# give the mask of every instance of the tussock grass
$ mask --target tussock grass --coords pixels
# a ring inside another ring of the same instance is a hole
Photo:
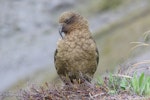
[[[146,99],[150,99],[147,95],[147,97],[144,97],[145,93],[150,93],[144,91],[150,91],[148,90],[150,87],[148,85],[144,85],[145,88],[143,90],[143,84],[150,84],[150,83],[146,82],[144,82],[146,78],[143,73],[140,77],[133,77],[125,75],[114,74],[109,74],[109,75],[102,78],[102,77],[96,80],[95,83],[92,83],[88,82],[82,78],[81,81],[85,81],[83,83],[79,84],[78,81],[74,81],[74,84],[69,81],[68,79],[64,80],[64,82],[65,84],[59,86],[53,85],[49,83],[46,82],[45,84],[40,86],[36,84],[34,84],[30,86],[29,85],[27,89],[22,89],[15,94],[11,95],[6,95],[9,96],[11,99],[12,97],[12,96],[17,98],[14,100],[113,100],[134,100],[141,99],[139,100]],[[137,91],[136,89],[138,86],[142,86],[137,89],[141,91]],[[5,100],[4,97],[0,100]],[[145,94],[148,95],[150,94]],[[138,79],[138,83],[137,81]]]

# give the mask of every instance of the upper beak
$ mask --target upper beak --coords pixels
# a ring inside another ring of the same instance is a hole
[[[63,26],[62,23],[59,27],[59,33],[62,38],[63,38],[63,34],[62,36],[63,30]]]

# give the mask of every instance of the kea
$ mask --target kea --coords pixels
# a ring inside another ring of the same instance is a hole
[[[71,82],[74,82],[74,80],[80,80],[81,77],[90,83],[97,68],[99,60],[99,55],[98,50],[96,46],[96,44],[93,38],[89,29],[89,27],[87,19],[77,13],[72,11],[69,11],[67,12],[62,13],[59,19],[59,23],[61,26],[59,32],[62,38],[57,42],[57,49],[56,49],[54,57],[55,67],[60,78],[67,77],[69,78]]]

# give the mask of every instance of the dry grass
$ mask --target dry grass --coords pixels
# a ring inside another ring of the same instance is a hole
[[[121,91],[117,94],[109,94],[109,91],[107,87],[108,83],[108,77],[104,77],[104,83],[106,83],[102,85],[94,84],[90,83],[84,80],[82,81],[85,81],[81,84],[78,84],[78,82],[75,82],[73,85],[70,81],[66,80],[65,81],[65,85],[61,86],[57,86],[47,83],[46,83],[42,86],[37,85],[35,84],[31,86],[28,87],[28,89],[23,89],[19,91],[15,94],[12,95],[8,94],[4,96],[7,97],[9,96],[10,98],[15,97],[16,97],[16,100],[132,100],[140,100],[144,99],[144,98],[144,97],[133,94],[127,91]],[[6,100],[3,98],[1,98],[1,100]],[[149,100],[147,99],[145,99],[145,100]]]
[[[77,83],[73,84],[69,81],[66,81],[64,86],[60,87],[61,88],[56,87],[52,88],[48,83],[45,83],[45,87],[39,87],[33,86],[28,90],[23,90],[21,91],[22,97],[18,99],[21,100],[113,100],[127,100],[132,99],[132,100],[140,98],[144,98],[143,97],[132,94],[126,91],[123,91],[118,94],[116,94],[112,95],[108,93],[108,91],[107,86],[99,86],[100,85],[90,83],[86,81],[84,83],[80,84]],[[107,85],[108,80],[109,79],[105,77],[105,84]]]

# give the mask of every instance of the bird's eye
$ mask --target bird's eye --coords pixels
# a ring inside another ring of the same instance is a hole
[[[75,16],[73,16],[70,18],[65,20],[66,25],[67,24],[70,24],[74,22],[75,20]]]
[[[68,24],[72,21],[70,19],[66,19],[65,22],[67,24]]]

